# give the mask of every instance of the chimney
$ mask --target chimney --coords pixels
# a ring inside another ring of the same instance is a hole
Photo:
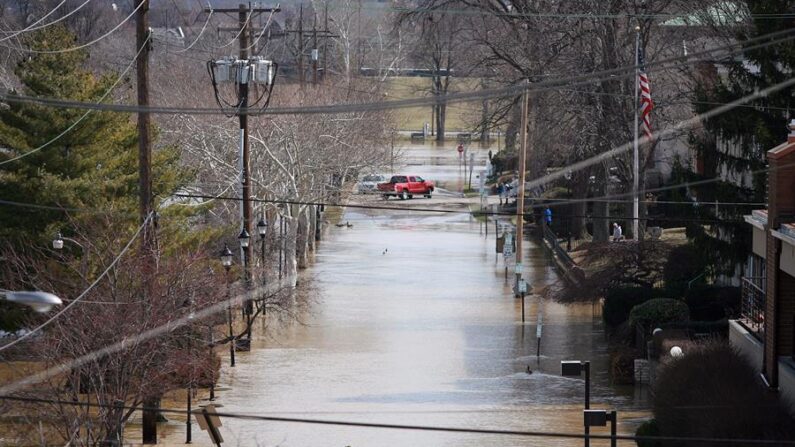
[[[791,144],[795,142],[795,119],[792,119],[788,126],[790,130],[790,132],[788,136],[788,140],[787,142]]]

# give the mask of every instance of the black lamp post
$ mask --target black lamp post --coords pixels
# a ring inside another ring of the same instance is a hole
[[[261,263],[263,270],[263,286],[265,283],[266,274],[265,267],[265,245],[266,241],[267,229],[268,225],[263,216],[257,224],[257,230],[260,237],[261,245]]]
[[[279,280],[281,281],[283,274],[283,267],[284,263],[283,258],[285,257],[284,236],[285,229],[284,220],[284,216],[282,210],[283,206],[279,203],[279,220],[280,218],[279,225],[280,225],[279,230]]]
[[[249,267],[251,262],[246,255],[251,239],[249,234],[244,227],[238,237],[241,250],[241,254],[244,276],[244,285],[246,297],[245,297],[243,309],[243,313],[246,318],[246,331],[247,339],[250,343],[251,333],[251,316],[253,312],[253,306],[249,297],[250,289],[250,274]]]
[[[584,410],[583,414],[584,418],[584,426],[587,433],[590,426],[606,426],[608,421],[611,423],[611,441],[610,443],[611,447],[616,447],[617,443],[616,434],[617,436],[617,412],[614,410],[610,411],[600,410]],[[588,437],[586,435],[586,441],[588,441]]]
[[[230,363],[233,368],[235,365],[235,343],[232,324],[233,323],[233,319],[231,307],[231,296],[229,274],[233,260],[233,255],[228,246],[225,246],[220,255],[221,260],[226,272],[226,292],[228,316],[228,325],[230,340]]]
[[[574,376],[579,377],[583,371],[585,374],[585,411],[590,409],[590,361],[561,361],[561,372],[562,376]],[[589,447],[590,443],[589,434],[589,426],[586,424],[584,429],[585,433],[584,446]]]

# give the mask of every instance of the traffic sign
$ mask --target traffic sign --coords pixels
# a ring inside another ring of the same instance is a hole
[[[459,153],[463,153],[464,151],[464,146],[461,144],[460,143],[457,147],[457,150]]]

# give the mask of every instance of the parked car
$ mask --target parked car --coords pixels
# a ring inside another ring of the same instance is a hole
[[[377,193],[377,189],[378,184],[386,181],[386,177],[384,175],[376,174],[370,174],[362,177],[359,181],[357,187],[357,192],[360,194],[370,194]]]
[[[414,175],[395,175],[390,178],[389,182],[379,183],[377,187],[379,191],[386,200],[391,196],[397,196],[402,200],[411,199],[415,195],[423,195],[430,199],[434,190],[434,184],[421,178],[420,176]]]

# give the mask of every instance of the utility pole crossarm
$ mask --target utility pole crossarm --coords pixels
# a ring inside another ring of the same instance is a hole
[[[208,12],[219,13],[239,13],[241,9],[237,8],[204,8],[203,12],[210,13]],[[274,8],[253,8],[247,10],[251,13],[276,12],[281,12],[281,10],[278,6]]]

